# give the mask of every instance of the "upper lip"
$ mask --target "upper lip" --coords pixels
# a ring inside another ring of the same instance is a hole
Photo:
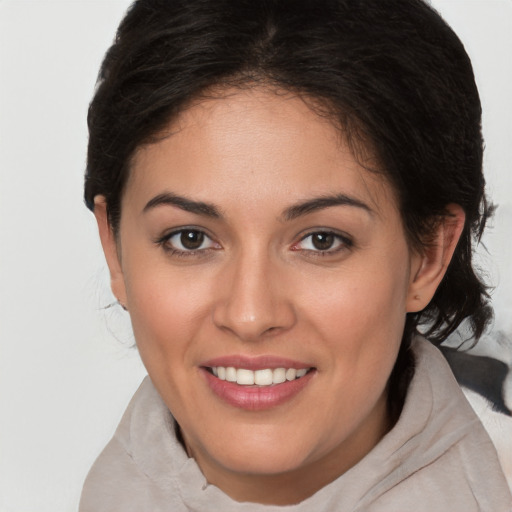
[[[252,356],[238,355],[228,355],[226,356],[221,356],[210,359],[200,364],[200,366],[207,367],[231,367],[247,369],[254,371],[264,369],[289,368],[302,369],[308,369],[313,367],[313,365],[295,360],[271,355]]]

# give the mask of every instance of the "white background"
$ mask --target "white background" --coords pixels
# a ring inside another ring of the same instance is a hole
[[[86,112],[101,59],[129,2],[125,0],[0,0],[0,512],[64,512],[76,510],[82,482],[93,460],[111,436],[128,401],[145,373],[136,353],[125,315],[119,308],[101,309],[113,301],[92,215],[82,203],[82,184],[87,140]],[[491,232],[484,238],[491,256],[483,256],[495,286],[496,319],[495,330],[512,333],[512,270],[510,265],[512,225],[512,100],[512,0],[436,0],[432,2],[459,34],[472,58],[484,106],[484,132],[487,142],[485,165],[491,195],[500,206]]]

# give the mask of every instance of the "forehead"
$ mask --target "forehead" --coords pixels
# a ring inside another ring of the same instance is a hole
[[[318,196],[341,192],[372,203],[377,211],[397,207],[393,192],[383,173],[367,170],[376,163],[370,155],[355,157],[346,141],[342,130],[336,127],[332,119],[318,114],[313,103],[290,93],[257,88],[225,91],[220,95],[199,100],[181,113],[162,134],[158,142],[139,148],[132,161],[130,177],[127,186],[128,192],[136,190],[148,196],[155,195],[167,188],[174,193],[191,195],[200,200],[247,199],[246,206],[259,199],[266,200],[286,197],[291,202],[302,199],[306,196]]]

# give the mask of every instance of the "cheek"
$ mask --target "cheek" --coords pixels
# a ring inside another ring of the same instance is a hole
[[[135,261],[133,257],[136,251],[132,251],[132,260],[125,262],[125,278],[127,294],[129,299],[129,309],[134,335],[141,358],[154,383],[167,401],[169,405],[188,392],[188,377],[195,372],[198,359],[204,356],[205,343],[210,345],[218,333],[213,329],[212,314],[218,294],[218,280],[215,275],[215,270],[207,267],[201,268],[183,266],[179,267],[173,266],[161,258],[150,259],[148,254]]]
[[[331,275],[323,283],[302,281],[302,300],[305,317],[318,318],[318,324],[332,333],[335,337],[351,339],[351,334],[375,331],[385,337],[394,333],[402,333],[405,319],[408,284],[408,272],[396,269],[394,265],[387,265],[384,259],[374,267],[362,265],[360,269],[350,268]],[[359,336],[354,336],[354,342],[359,340]]]
[[[401,253],[401,258],[397,260],[391,257],[385,258],[377,258],[374,265],[369,265],[367,261],[358,268],[351,268],[332,276],[319,287],[315,287],[312,283],[303,283],[303,316],[316,331],[331,355],[331,364],[336,366],[336,371],[332,372],[336,379],[336,386],[346,386],[350,383],[359,383],[360,392],[375,386],[374,392],[378,393],[385,384],[393,367],[402,338],[406,314],[406,301],[408,289],[409,272],[406,265],[395,265],[394,261],[406,262]]]
[[[200,327],[202,319],[206,313],[208,296],[212,296],[205,280],[195,279],[184,272],[170,272],[169,268],[148,265],[138,266],[132,273],[129,265],[125,274],[126,289],[129,301],[129,308],[135,337],[142,358],[148,367],[153,359],[158,365],[167,365],[175,361],[182,363],[187,347]]]

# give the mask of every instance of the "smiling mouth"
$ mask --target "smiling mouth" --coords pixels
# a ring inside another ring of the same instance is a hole
[[[219,366],[207,367],[207,371],[212,374],[220,380],[238,384],[242,386],[251,386],[266,387],[293,381],[300,379],[314,369],[312,368],[303,368],[299,369],[291,368],[281,368],[252,370],[244,368],[240,368]]]
[[[264,411],[282,405],[291,401],[311,385],[317,372],[317,368],[290,361],[280,360],[270,357],[263,357],[250,359],[234,356],[231,361],[211,361],[200,367],[206,383],[210,390],[224,402],[240,410],[251,412]],[[234,361],[238,358],[238,363]]]

